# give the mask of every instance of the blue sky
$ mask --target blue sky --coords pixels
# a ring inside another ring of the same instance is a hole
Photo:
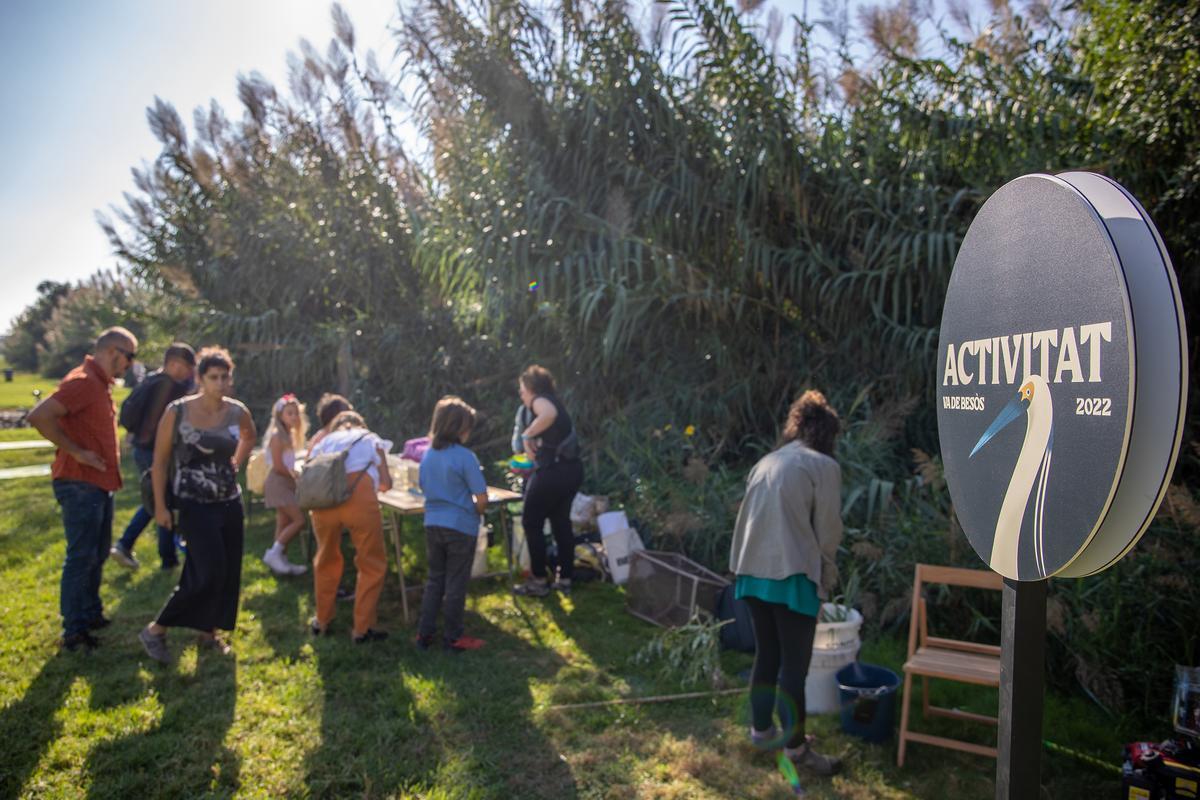
[[[327,0],[0,0],[0,105],[6,115],[0,134],[0,333],[36,296],[36,285],[43,280],[76,281],[117,262],[94,219],[95,211],[122,204],[122,193],[134,190],[129,169],[155,157],[159,149],[147,126],[144,112],[156,95],[174,104],[188,123],[194,109],[216,98],[232,117],[242,113],[236,98],[236,74],[258,71],[278,85],[285,86],[286,53],[307,37],[321,50],[332,34]],[[394,47],[387,28],[395,19],[393,0],[342,0],[356,27],[360,50],[375,49],[384,65],[390,62]],[[803,13],[806,0],[777,0],[771,4],[786,15]],[[810,16],[819,16],[823,3],[808,2]],[[862,0],[825,0],[831,5]]]
[[[284,85],[286,54],[305,36],[322,48],[332,34],[327,0],[1,0],[0,11],[0,104],[6,116],[0,135],[0,331],[36,296],[36,284],[45,279],[76,281],[115,262],[108,243],[94,221],[94,211],[121,203],[123,192],[134,191],[129,169],[155,157],[159,149],[145,122],[145,109],[157,95],[175,104],[187,122],[193,109],[216,97],[232,116],[241,114],[236,99],[236,74],[255,70]],[[395,5],[389,0],[344,0],[363,46],[390,58],[392,46],[387,30]]]

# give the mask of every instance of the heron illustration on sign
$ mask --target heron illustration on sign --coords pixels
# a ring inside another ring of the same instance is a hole
[[[972,458],[1003,429],[1022,416],[1026,421],[1025,437],[1005,493],[995,528],[989,566],[1006,577],[1018,578],[1018,551],[1024,517],[1032,494],[1034,498],[1033,529],[1035,562],[1039,577],[1046,577],[1043,524],[1046,487],[1053,449],[1053,409],[1048,383],[1041,375],[1029,375],[1014,398],[1003,408],[975,445],[970,454]]]

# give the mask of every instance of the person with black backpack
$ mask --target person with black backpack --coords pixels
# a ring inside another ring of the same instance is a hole
[[[190,393],[193,389],[196,358],[194,349],[184,342],[174,342],[165,351],[163,368],[152,372],[136,386],[122,404],[118,420],[130,435],[134,461],[140,474],[151,468],[156,432],[166,406]],[[119,540],[110,550],[111,558],[133,570],[141,565],[133,553],[136,540],[153,518],[152,512],[143,507],[139,507]],[[158,526],[158,551],[163,569],[172,569],[179,564],[172,530]]]
[[[554,379],[549,371],[538,365],[531,365],[522,372],[519,381],[519,392],[523,405],[532,419],[520,435],[525,451],[534,461],[533,471],[526,481],[522,521],[529,548],[532,576],[514,589],[514,593],[525,596],[544,597],[553,589],[565,594],[570,593],[573,574],[574,535],[570,515],[571,504],[583,481],[583,469],[575,426],[557,395]],[[543,527],[548,518],[559,557],[559,572],[557,581],[547,571],[547,551]]]

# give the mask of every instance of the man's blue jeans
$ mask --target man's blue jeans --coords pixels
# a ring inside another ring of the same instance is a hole
[[[60,609],[63,619],[65,637],[87,632],[91,623],[102,617],[102,607],[99,592],[103,564],[108,554],[112,538],[113,494],[86,481],[54,480],[53,487],[55,496],[61,507],[67,544],[60,593]]]
[[[153,515],[140,505],[120,538],[119,544],[127,553],[132,553],[137,539],[147,525],[153,522]],[[158,543],[158,552],[164,568],[175,567],[178,563],[172,530],[157,525]],[[134,446],[132,453],[139,475],[151,467],[153,456],[153,449]]]

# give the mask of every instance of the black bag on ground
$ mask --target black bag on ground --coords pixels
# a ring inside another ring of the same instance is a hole
[[[720,621],[733,620],[728,624],[721,627],[720,634],[720,641],[723,648],[750,653],[756,650],[752,620],[749,609],[743,600],[735,599],[735,587],[731,584],[721,589],[717,601],[717,616]]]

